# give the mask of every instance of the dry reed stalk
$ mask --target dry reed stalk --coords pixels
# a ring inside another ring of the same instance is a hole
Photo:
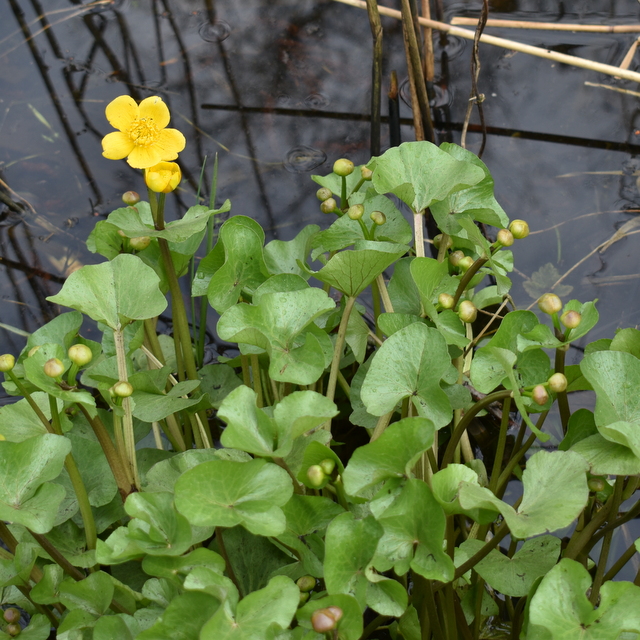
[[[575,56],[563,54],[533,46],[524,44],[511,40],[483,34],[480,39],[481,42],[547,59],[560,63],[586,69],[640,83],[640,73],[624,70],[614,66],[600,63]],[[419,24],[456,36],[470,40],[474,40],[474,32],[439,22],[419,17]],[[401,20],[401,12],[379,5],[379,14]],[[366,3],[361,0],[334,0],[361,9],[366,9]]]
[[[494,19],[488,19],[486,27],[494,27],[513,28],[534,30],[567,31],[598,33],[636,33],[640,32],[640,24],[628,25],[591,25],[556,23],[536,22],[512,20]],[[452,25],[456,25],[475,26],[478,22],[477,18],[458,17],[454,17],[450,20]]]

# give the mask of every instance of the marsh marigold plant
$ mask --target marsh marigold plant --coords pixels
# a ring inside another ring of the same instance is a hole
[[[103,157],[116,160],[127,158],[128,165],[140,169],[146,169],[164,161],[174,160],[178,157],[178,153],[184,149],[186,142],[184,135],[176,129],[166,128],[170,120],[170,111],[160,96],[154,96],[144,99],[139,105],[129,96],[123,94],[107,105],[105,113],[108,121],[118,131],[107,134],[102,141]]]

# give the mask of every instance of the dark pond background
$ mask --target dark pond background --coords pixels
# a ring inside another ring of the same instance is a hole
[[[180,158],[185,178],[182,189],[169,199],[169,218],[181,215],[194,201],[203,157],[219,153],[219,200],[232,199],[232,214],[250,215],[264,226],[268,239],[292,239],[308,222],[328,226],[331,221],[320,213],[310,173],[329,173],[334,160],[345,155],[357,164],[370,159],[369,122],[372,44],[367,12],[327,0],[101,0],[92,3],[69,0],[0,0],[0,190],[12,201],[29,204],[22,212],[0,202],[0,352],[19,352],[25,336],[59,311],[44,299],[57,292],[66,275],[81,265],[102,261],[83,245],[94,224],[119,205],[121,192],[132,189],[145,193],[140,171],[102,157],[100,140],[110,129],[103,110],[112,99],[127,92],[137,99],[160,94],[171,108],[173,126],[184,132],[189,143]],[[593,251],[625,224],[639,219],[640,119],[638,96],[614,92],[606,86],[637,91],[637,84],[482,44],[479,89],[485,96],[484,109],[490,132],[483,158],[495,177],[497,198],[510,216],[528,219],[533,235],[517,245],[513,295],[519,307],[526,307],[568,271],[556,290],[564,299],[599,300],[600,322],[588,340],[612,336],[616,328],[640,324],[639,226],[603,251]],[[591,24],[640,23],[640,6],[636,0],[493,0],[490,17]],[[439,140],[458,141],[470,88],[470,41],[435,37],[436,85],[435,107]],[[488,33],[618,66],[638,34],[605,34],[487,29]],[[383,115],[387,114],[386,92],[392,69],[404,83],[406,72],[400,23],[384,17],[384,60]],[[444,18],[477,15],[482,2],[444,1]],[[468,133],[467,148],[477,152],[482,138],[476,131]],[[413,140],[412,126],[402,125],[402,140]],[[401,101],[401,116],[410,123],[411,107]],[[382,150],[389,147],[388,127],[382,126]],[[571,350],[568,361],[579,362],[580,349]],[[572,409],[590,400],[586,397],[572,401]],[[384,4],[399,9],[400,0],[385,0]],[[630,67],[640,67],[640,53]]]

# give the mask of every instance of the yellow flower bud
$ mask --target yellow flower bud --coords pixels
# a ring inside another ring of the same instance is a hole
[[[559,312],[562,308],[562,303],[560,299],[556,294],[550,293],[545,293],[538,301],[538,305],[541,311],[549,315],[553,315]]]
[[[64,365],[60,359],[56,358],[51,358],[43,366],[45,374],[49,377],[53,378],[57,378],[63,374],[65,370]]]
[[[181,171],[179,165],[173,162],[161,162],[145,170],[145,181],[148,187],[153,191],[159,193],[168,193],[172,191],[177,187],[181,180]]]
[[[335,161],[333,168],[334,173],[340,176],[345,177],[351,174],[354,170],[354,166],[353,162],[344,158],[342,158]]]
[[[14,368],[15,364],[15,357],[11,354],[5,354],[0,357],[0,372],[6,372],[10,371]]]
[[[71,361],[75,364],[80,367],[87,365],[92,360],[93,356],[91,349],[87,346],[83,344],[75,344],[69,348],[68,352],[68,356]]]

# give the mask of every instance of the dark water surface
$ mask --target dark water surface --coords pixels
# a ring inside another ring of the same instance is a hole
[[[291,239],[309,222],[326,227],[332,222],[320,213],[310,173],[329,173],[334,160],[343,155],[360,164],[370,158],[369,126],[371,35],[366,12],[327,0],[127,0],[86,5],[68,0],[0,0],[0,190],[11,200],[29,205],[19,212],[0,202],[0,352],[19,352],[26,340],[19,332],[31,332],[58,312],[44,298],[57,292],[66,275],[79,266],[103,261],[83,245],[94,224],[119,205],[121,192],[132,189],[145,193],[140,171],[102,157],[100,140],[111,129],[104,117],[105,105],[125,92],[137,99],[160,94],[171,108],[173,126],[184,132],[189,143],[180,158],[185,178],[181,191],[169,198],[168,220],[180,215],[194,202],[203,157],[219,153],[219,200],[232,199],[232,213],[251,216],[264,225],[268,238]],[[601,322],[588,338],[611,337],[616,328],[640,325],[640,236],[633,224],[640,210],[640,114],[637,96],[591,86],[585,82],[638,91],[637,84],[482,44],[479,89],[485,95],[484,110],[490,132],[483,158],[495,177],[497,198],[511,217],[527,218],[534,234],[517,245],[513,295],[519,307],[526,307],[567,272],[556,289],[563,299],[599,300]],[[640,6],[636,0],[494,0],[490,17],[574,23],[619,24],[640,22]],[[469,60],[472,44],[459,38],[435,38],[435,106],[440,140],[458,141],[470,88]],[[487,29],[488,33],[618,66],[637,35]],[[383,115],[387,115],[386,92],[391,71],[396,69],[401,85],[407,78],[400,23],[383,17],[385,57]],[[444,1],[446,22],[454,15],[474,15],[481,3]],[[600,251],[596,250],[624,225],[628,235]],[[470,131],[466,146],[478,152],[482,136]],[[389,147],[389,128],[382,124],[382,150]],[[402,140],[413,140],[412,126],[402,126]],[[410,122],[411,107],[401,102],[401,117]],[[581,352],[574,348],[568,360],[578,362]],[[638,70],[640,58],[636,57],[629,68]]]

